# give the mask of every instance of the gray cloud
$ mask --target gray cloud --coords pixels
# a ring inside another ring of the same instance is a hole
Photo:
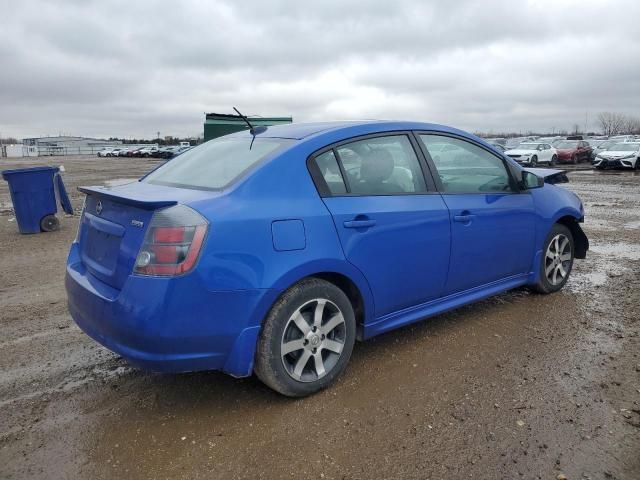
[[[279,0],[268,2],[251,1],[135,2],[118,1],[20,2],[0,0],[0,131],[4,135],[22,136],[64,133],[103,136],[154,136],[157,130],[164,134],[192,135],[202,132],[203,111],[230,112],[234,104],[249,114],[273,115],[290,114],[298,121],[350,118],[416,119],[445,123],[469,130],[530,130],[569,128],[575,123],[595,128],[595,113],[606,109],[640,115],[640,38],[637,21],[640,16],[640,4],[633,0],[566,0],[425,2],[420,0],[299,2]]]

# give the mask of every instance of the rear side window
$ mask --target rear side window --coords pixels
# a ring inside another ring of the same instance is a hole
[[[149,174],[143,181],[148,183],[168,186],[206,190],[216,190],[228,186],[249,169],[265,158],[292,143],[293,140],[273,138],[257,138],[252,142],[252,138],[227,138],[223,137],[208,142],[186,152]]]
[[[476,145],[466,141],[451,137],[422,134],[419,136],[434,164],[441,182],[444,192],[451,193],[480,193],[503,192],[511,191],[510,180],[506,167],[501,159]]]
[[[336,147],[339,159],[342,163],[350,193],[358,195],[381,195],[415,193],[421,193],[427,190],[423,174],[419,162],[412,145],[407,136],[402,135],[374,137],[357,141]]]
[[[337,195],[346,193],[346,187],[336,158],[334,152],[331,150],[316,157],[315,160],[317,166],[329,190],[332,195]]]

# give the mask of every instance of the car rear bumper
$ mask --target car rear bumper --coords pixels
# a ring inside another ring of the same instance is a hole
[[[130,275],[121,291],[115,289],[95,278],[80,261],[77,244],[73,243],[70,254],[65,279],[69,310],[75,322],[87,335],[139,368],[161,372],[181,372],[205,370],[222,370],[235,376],[251,375],[256,342],[262,318],[277,295],[271,289],[210,291],[203,287],[196,272],[182,277],[165,278]]]

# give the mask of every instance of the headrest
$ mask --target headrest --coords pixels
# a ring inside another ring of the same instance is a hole
[[[371,183],[381,182],[388,179],[392,175],[394,168],[394,161],[392,155],[384,148],[375,148],[365,156],[363,154],[363,158],[360,173],[361,179],[366,182]]]

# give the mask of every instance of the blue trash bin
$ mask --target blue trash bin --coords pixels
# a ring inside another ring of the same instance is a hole
[[[19,231],[24,234],[56,230],[59,226],[59,222],[55,215],[57,211],[56,188],[58,188],[61,202],[64,194],[65,203],[69,204],[67,194],[61,181],[58,177],[59,167],[36,167],[22,169],[6,170],[2,171],[2,176],[8,183]],[[62,189],[58,186],[62,184]]]

